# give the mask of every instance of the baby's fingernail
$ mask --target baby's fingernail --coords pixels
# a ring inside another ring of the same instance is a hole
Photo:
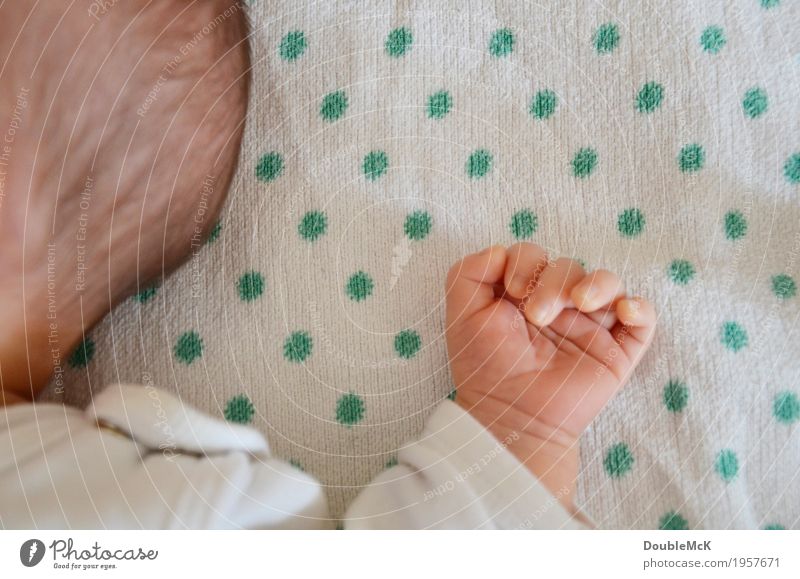
[[[497,245],[492,245],[479,252],[477,255],[486,255],[490,253],[496,248],[499,246]]]
[[[639,316],[640,310],[640,303],[634,300],[626,300],[626,304],[628,311],[628,318],[635,318]]]
[[[592,302],[598,294],[598,290],[594,285],[590,284],[589,286],[584,288],[580,288],[577,292],[583,303],[586,304]]]

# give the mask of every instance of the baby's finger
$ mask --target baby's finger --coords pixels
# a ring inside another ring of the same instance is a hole
[[[570,294],[575,307],[584,313],[593,312],[605,308],[610,308],[614,302],[625,295],[623,285],[619,277],[611,271],[600,269],[588,274],[574,286]]]
[[[514,298],[521,299],[527,294],[531,293],[539,276],[547,268],[548,258],[546,249],[531,243],[523,242],[512,245],[509,249],[504,279],[504,285],[507,293]]]
[[[645,299],[637,297],[621,299],[616,306],[616,311],[619,321],[612,330],[612,336],[634,364],[649,346],[654,335],[657,318],[654,307]]]
[[[534,292],[523,308],[526,318],[535,325],[541,327],[550,324],[561,312],[564,308],[572,305],[570,294],[575,284],[584,277],[585,272],[579,262],[566,258],[559,258],[555,262],[551,262],[538,279]]]
[[[448,326],[494,303],[495,299],[494,286],[502,281],[506,266],[507,253],[505,247],[499,245],[490,247],[479,253],[468,255],[452,266],[447,276],[446,287],[446,300],[447,322]]]
[[[617,324],[618,320],[615,309],[613,308],[605,308],[584,314],[590,319],[607,330],[609,330]]]

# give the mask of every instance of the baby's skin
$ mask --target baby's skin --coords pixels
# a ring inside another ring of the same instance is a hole
[[[236,166],[247,103],[249,57],[244,9],[234,0],[134,2],[13,2],[0,5],[0,124],[6,140],[0,148],[0,268],[5,276],[0,288],[0,403],[32,401],[84,336],[113,306],[177,267],[212,229]]]
[[[566,258],[550,259],[542,247],[529,243],[519,243],[507,248],[497,245],[463,258],[452,267],[447,277],[447,343],[452,374],[457,390],[456,401],[501,441],[508,441],[508,448],[570,512],[575,512],[573,497],[578,468],[578,439],[607,403],[623,387],[652,341],[657,317],[653,306],[643,298],[627,296],[618,275],[603,269],[587,273],[578,262]]]

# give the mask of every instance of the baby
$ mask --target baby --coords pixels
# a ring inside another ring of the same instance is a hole
[[[127,3],[79,2],[66,9],[58,3],[3,12],[0,26],[23,32],[0,34],[0,49],[8,65],[0,85],[4,126],[16,127],[4,155],[0,197],[0,258],[5,274],[0,299],[5,324],[0,343],[0,525],[7,528],[332,528],[321,486],[313,478],[272,456],[265,438],[252,429],[206,416],[151,385],[109,385],[85,411],[34,401],[64,354],[114,305],[185,259],[195,239],[209,232],[235,167],[247,102],[248,57],[245,19],[239,4],[231,0],[188,3],[164,0],[142,9]],[[619,277],[603,269],[588,273],[573,259],[552,259],[537,245],[522,242],[509,248],[494,246],[463,258],[446,274],[447,344],[457,395],[432,411],[419,438],[399,451],[398,464],[382,473],[357,497],[345,517],[346,528],[582,528],[590,524],[573,503],[580,434],[625,383],[652,339],[656,316],[648,301],[627,296]]]

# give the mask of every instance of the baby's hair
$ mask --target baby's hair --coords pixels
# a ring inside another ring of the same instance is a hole
[[[177,4],[170,1],[155,4],[141,26],[155,26],[162,31],[146,55],[144,64],[152,81],[149,91],[145,91],[136,114],[140,117],[144,130],[154,135],[154,141],[146,146],[161,149],[148,168],[146,190],[137,231],[127,231],[136,237],[138,276],[120,287],[120,295],[129,294],[147,286],[153,279],[168,274],[200,247],[213,229],[236,170],[247,109],[250,73],[249,26],[244,7],[238,0],[195,0]],[[176,157],[182,160],[176,166]]]

